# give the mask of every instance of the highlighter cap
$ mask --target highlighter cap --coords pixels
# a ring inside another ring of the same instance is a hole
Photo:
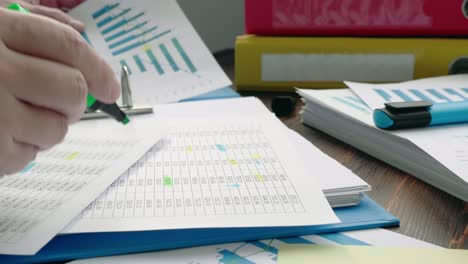
[[[20,5],[16,3],[10,5],[9,4],[8,9],[17,11],[22,13],[26,13],[28,14],[30,13],[29,10],[28,10],[24,8]]]

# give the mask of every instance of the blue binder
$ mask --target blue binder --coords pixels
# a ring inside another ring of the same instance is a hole
[[[38,263],[69,260],[149,251],[173,249],[180,248],[233,242],[305,235],[337,232],[364,229],[395,226],[399,225],[399,220],[366,196],[358,206],[334,209],[336,214],[343,223],[337,224],[314,226],[288,227],[234,228],[196,229],[126,232],[96,233],[61,235],[57,236],[34,256],[22,256],[0,255],[0,263]]]

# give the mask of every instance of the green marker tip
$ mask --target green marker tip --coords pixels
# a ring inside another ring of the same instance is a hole
[[[127,117],[126,116],[124,120],[122,120],[122,124],[127,125],[130,121],[131,120]]]

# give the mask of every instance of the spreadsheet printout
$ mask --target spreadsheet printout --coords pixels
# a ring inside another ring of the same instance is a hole
[[[117,180],[70,225],[62,233],[150,230],[185,228],[270,226],[315,225],[339,222],[327,202],[318,184],[304,171],[302,166],[295,166],[298,158],[290,147],[283,128],[264,122],[245,122],[232,118],[228,121],[221,121],[203,125],[203,122],[170,126],[168,134]]]
[[[64,142],[44,152],[39,153],[37,158],[18,173],[0,177],[0,254],[33,255],[50,240],[56,235],[90,203],[97,198],[120,174],[126,170],[136,161],[152,146],[156,143],[159,137],[156,132],[152,134],[137,134],[138,126],[132,125],[125,127],[113,120],[102,120],[97,123],[95,121],[81,122],[72,126]]]

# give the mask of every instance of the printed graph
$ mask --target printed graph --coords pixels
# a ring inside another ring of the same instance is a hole
[[[173,30],[164,26],[154,25],[154,20],[150,19],[144,11],[129,7],[122,6],[120,2],[112,4],[105,4],[97,10],[92,13],[92,18],[112,55],[117,58],[122,66],[126,66],[129,70],[129,74],[153,72],[158,75],[163,75],[172,72],[178,72],[182,71],[192,73],[197,72],[197,68],[184,47],[179,37],[175,36]]]
[[[382,99],[386,102],[394,102],[403,101],[407,102],[424,100],[433,103],[446,103],[453,102],[468,101],[468,88],[442,88],[410,89],[384,89],[374,88],[373,91]]]
[[[325,244],[356,245],[367,245],[369,244],[341,233],[331,233],[329,234],[313,235],[298,237],[291,237],[257,241],[250,241],[237,244],[237,247],[232,249],[226,248],[218,248],[217,251],[219,255],[218,263],[227,264],[245,264],[268,263],[277,263],[278,253],[278,249],[281,244]]]

